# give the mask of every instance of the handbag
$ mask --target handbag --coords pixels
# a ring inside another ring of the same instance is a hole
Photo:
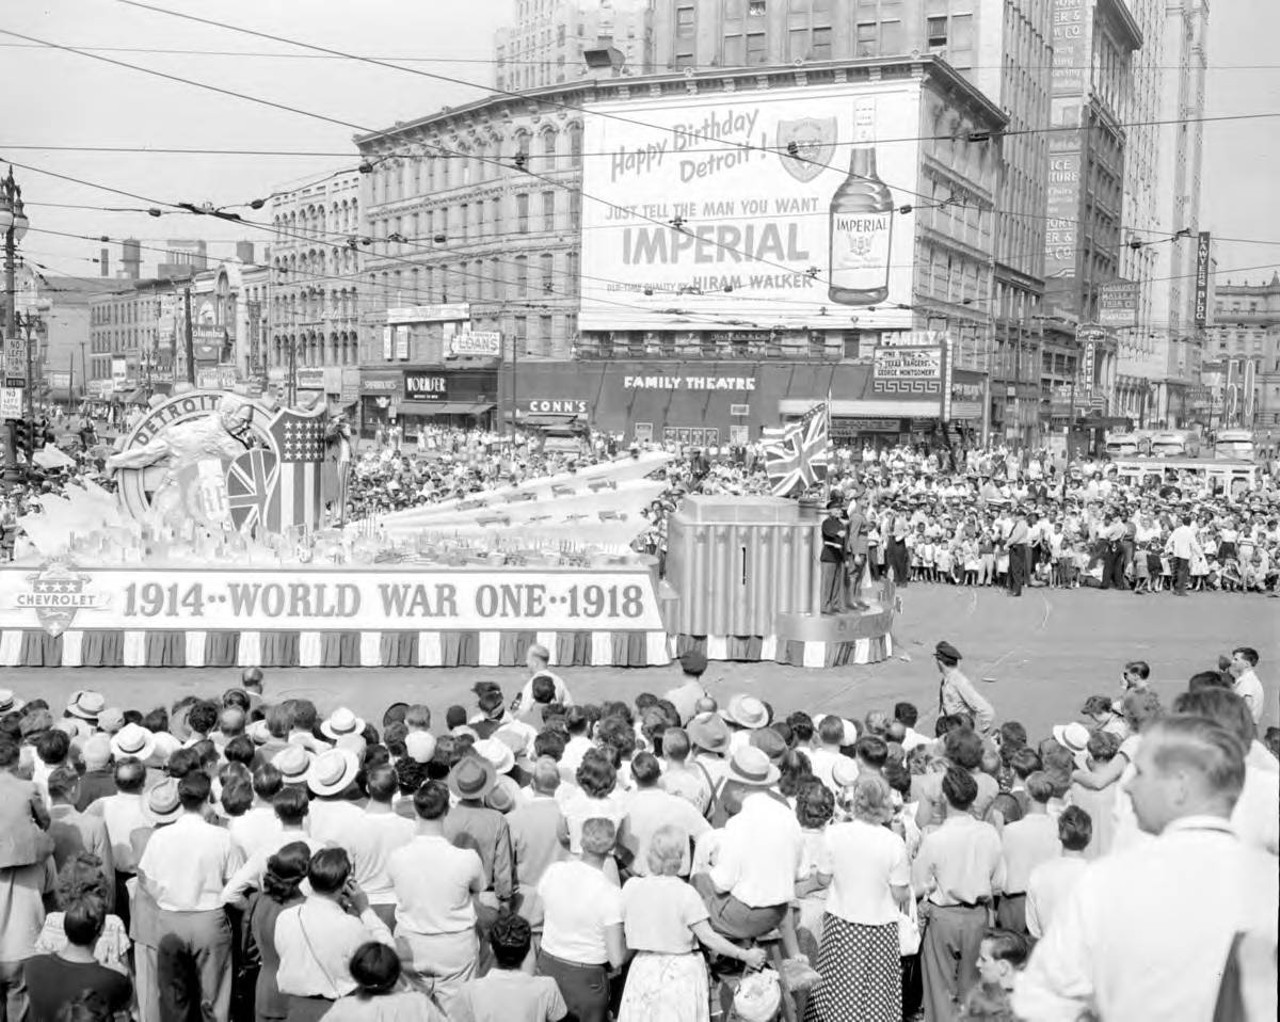
[[[917,903],[914,897],[910,897],[905,910],[900,909],[898,920],[900,957],[909,957],[915,955],[919,952],[921,944],[921,933]]]

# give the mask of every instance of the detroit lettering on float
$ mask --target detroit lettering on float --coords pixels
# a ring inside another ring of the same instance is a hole
[[[900,138],[902,125],[918,120],[919,84],[895,82],[873,86],[793,86],[707,95],[672,95],[598,105],[602,113],[616,109],[619,116],[586,119],[584,178],[582,281],[582,329],[663,329],[673,310],[753,321],[758,326],[818,326],[817,317],[864,308],[867,327],[909,327],[909,314],[896,306],[910,304],[914,225],[893,220],[894,205],[909,202],[908,190],[918,183],[918,141]],[[882,177],[878,192],[855,188],[854,179],[868,169]],[[887,181],[905,189],[900,202]]]

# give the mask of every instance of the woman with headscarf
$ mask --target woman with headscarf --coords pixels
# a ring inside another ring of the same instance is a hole
[[[823,936],[817,967],[823,981],[809,997],[805,1022],[900,1022],[902,1003],[898,915],[911,897],[910,870],[904,841],[885,825],[893,818],[890,785],[880,776],[864,773],[850,788],[849,800],[853,819],[832,825],[826,830],[818,872],[829,884],[827,907],[823,922]]]

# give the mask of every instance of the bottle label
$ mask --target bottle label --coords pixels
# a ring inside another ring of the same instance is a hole
[[[888,279],[892,226],[892,212],[877,213],[836,213],[832,218],[830,283],[832,287],[853,290],[870,290],[886,286]]]

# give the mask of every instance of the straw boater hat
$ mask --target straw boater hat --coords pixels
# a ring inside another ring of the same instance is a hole
[[[177,781],[171,778],[165,778],[148,792],[146,808],[147,815],[154,823],[161,824],[171,822],[181,814],[182,810]]]
[[[508,773],[515,765],[515,758],[513,750],[504,742],[495,738],[489,738],[475,743],[474,751],[488,761],[493,767],[496,774],[500,775]]]
[[[731,758],[725,780],[752,787],[767,787],[776,783],[780,777],[780,770],[771,763],[768,757],[761,749],[748,745],[737,749]]]
[[[465,755],[450,771],[447,781],[449,789],[454,796],[463,800],[483,800],[496,785],[496,771],[489,760],[479,755]]]
[[[730,698],[725,708],[721,711],[721,715],[728,721],[741,727],[753,730],[765,727],[769,721],[769,711],[761,700],[753,696],[743,694],[739,694]]]
[[[156,736],[149,730],[133,723],[128,723],[109,739],[112,756],[116,758],[133,757],[146,762],[153,754],[156,747]]]
[[[67,707],[67,713],[75,717],[86,720],[96,720],[106,707],[106,700],[102,694],[88,690],[79,690],[73,693]]]
[[[11,690],[5,689],[0,689],[0,714],[15,712],[21,710],[25,705],[25,701],[17,697]]]
[[[1064,725],[1055,725],[1052,729],[1052,736],[1056,742],[1070,751],[1076,759],[1077,763],[1081,763],[1087,754],[1087,746],[1090,736],[1090,732],[1086,726],[1077,722]]]
[[[365,728],[365,721],[357,716],[349,708],[341,707],[334,711],[327,720],[320,724],[319,728],[322,734],[335,741],[346,736],[361,735]]]
[[[359,761],[355,754],[345,749],[336,748],[322,752],[312,760],[306,776],[306,782],[310,790],[318,796],[334,795],[343,791],[354,782],[359,772]]]
[[[276,753],[271,762],[282,774],[283,784],[302,784],[307,781],[311,760],[309,753],[300,745],[290,744]]]

